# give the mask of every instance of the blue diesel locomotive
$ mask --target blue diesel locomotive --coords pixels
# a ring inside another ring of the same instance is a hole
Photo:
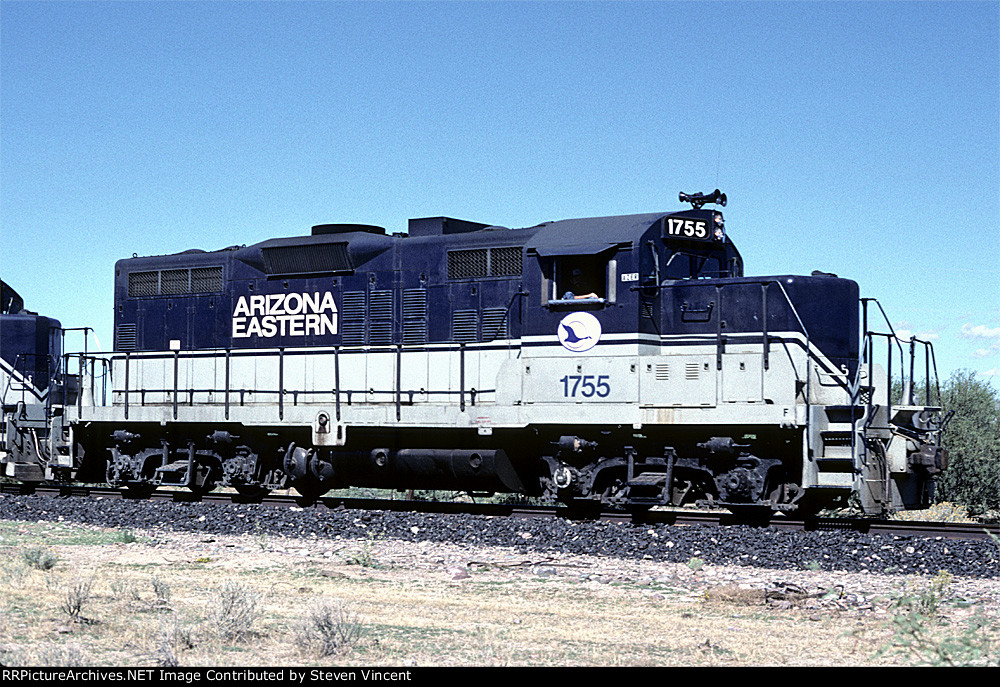
[[[891,396],[892,374],[915,364],[914,340],[908,358],[895,335],[870,331],[871,299],[860,299],[856,282],[830,275],[748,277],[719,210],[724,193],[680,195],[692,207],[672,212],[565,220],[516,229],[440,217],[411,220],[405,235],[369,225],[317,225],[309,235],[268,240],[254,245],[120,260],[115,273],[115,351],[110,357],[110,400],[96,404],[94,365],[81,357],[81,392],[67,406],[49,458],[6,453],[7,473],[106,481],[139,491],[169,484],[202,491],[225,485],[251,495],[291,486],[308,498],[345,486],[524,493],[579,505],[602,504],[636,508],[692,503],[806,512],[856,496],[866,513],[927,506],[936,474],[945,467],[938,409]],[[884,367],[873,360],[879,340],[888,352]]]
[[[60,321],[26,310],[20,294],[0,280],[0,406],[3,416],[0,425],[0,462],[3,466],[3,475],[29,481],[45,480],[45,467],[49,464],[53,448],[51,429],[61,422],[66,400],[66,385],[61,374],[63,331]],[[58,450],[68,450],[62,443]]]

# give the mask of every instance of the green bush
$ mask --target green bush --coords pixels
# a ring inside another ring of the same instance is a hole
[[[43,549],[35,547],[27,549],[22,552],[22,559],[31,567],[40,570],[50,570],[55,566],[58,560],[57,556]]]
[[[1000,655],[996,650],[997,624],[980,610],[960,624],[952,624],[942,620],[940,613],[944,607],[956,603],[949,596],[950,575],[943,570],[926,588],[897,599],[892,606],[893,618],[889,626],[895,631],[891,642],[876,652],[876,657],[896,655],[903,657],[909,662],[919,665],[940,666],[1000,666]]]
[[[945,413],[953,413],[945,431],[944,444],[949,454],[949,467],[938,479],[935,501],[952,502],[963,504],[969,508],[970,513],[977,514],[1000,509],[1000,392],[988,383],[977,378],[975,372],[961,370],[954,373],[942,386],[942,405]]]

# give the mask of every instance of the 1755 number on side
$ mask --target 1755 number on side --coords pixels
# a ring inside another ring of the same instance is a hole
[[[589,398],[594,397],[605,398],[610,394],[611,388],[609,383],[610,375],[567,375],[558,380],[563,384],[564,398]]]

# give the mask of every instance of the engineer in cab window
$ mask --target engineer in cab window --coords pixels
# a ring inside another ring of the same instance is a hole
[[[566,292],[563,297],[564,300],[583,299],[597,299],[600,297],[591,289],[583,269],[579,267],[572,268],[569,284],[571,290]]]

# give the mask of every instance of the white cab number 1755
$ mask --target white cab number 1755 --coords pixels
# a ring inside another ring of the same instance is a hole
[[[702,239],[709,238],[708,222],[704,220],[699,220],[687,218],[672,218],[667,218],[667,236],[673,236]]]

